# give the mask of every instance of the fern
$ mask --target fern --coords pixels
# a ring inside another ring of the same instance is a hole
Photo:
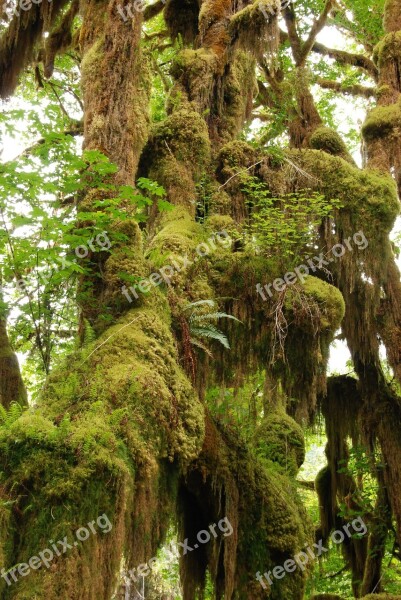
[[[218,341],[227,349],[231,349],[226,335],[217,328],[213,322],[223,318],[231,319],[240,322],[237,318],[232,315],[214,310],[216,305],[214,300],[206,299],[190,303],[183,308],[183,312],[192,311],[187,318],[190,336],[190,343],[206,352],[209,356],[213,356],[210,351],[202,340],[205,339]]]
[[[227,337],[220,331],[216,328],[211,325],[206,326],[208,327],[196,328],[191,328],[191,332],[192,336],[196,337],[213,339],[220,342],[225,348],[230,349],[230,346]]]
[[[4,427],[9,428],[23,413],[24,409],[21,405],[16,402],[12,402],[7,411],[1,404],[0,407],[0,427]]]
[[[83,344],[84,346],[88,345],[96,340],[96,335],[95,331],[91,326],[88,320],[86,318],[84,321],[84,339]]]

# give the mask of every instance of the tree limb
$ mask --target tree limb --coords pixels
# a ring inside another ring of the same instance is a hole
[[[283,15],[286,23],[288,35],[293,55],[296,62],[301,58],[302,52],[301,40],[298,34],[296,27],[296,17],[294,8],[291,4],[283,11]]]
[[[340,64],[346,64],[360,68],[367,72],[376,82],[378,79],[378,71],[372,60],[363,54],[357,54],[346,52],[346,51],[329,48],[320,43],[316,42],[312,46],[311,50],[319,54],[335,59]]]
[[[376,93],[376,88],[363,86],[358,84],[345,86],[340,82],[328,80],[321,78],[317,78],[316,82],[321,88],[331,90],[336,92],[354,96],[361,96],[368,99],[375,97]]]
[[[308,38],[302,47],[300,59],[300,63],[303,64],[308,56],[316,39],[317,36],[324,27],[325,26],[330,12],[333,7],[335,0],[326,0],[325,6],[322,12],[318,18],[314,22],[310,31]]]

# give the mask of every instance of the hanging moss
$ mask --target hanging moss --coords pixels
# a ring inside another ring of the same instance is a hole
[[[192,517],[189,522],[181,519],[181,537],[189,537],[189,544],[193,535],[191,522],[200,527],[227,516],[233,528],[232,535],[223,539],[209,542],[212,546],[209,552],[203,556],[193,553],[181,563],[185,599],[193,600],[197,591],[201,594],[204,584],[205,568],[209,568],[211,577],[216,586],[217,597],[243,597],[300,600],[304,597],[305,575],[299,570],[283,580],[277,580],[269,592],[264,592],[260,584],[255,581],[255,573],[268,571],[295,554],[310,540],[311,530],[304,510],[290,479],[279,473],[264,461],[256,459],[238,437],[238,433],[226,429],[218,430],[208,417],[204,444],[201,454],[188,471],[182,484],[185,490],[184,505]]]
[[[46,2],[34,3],[29,6],[29,10],[16,11],[8,27],[2,33],[0,40],[0,98],[6,98],[12,94],[17,86],[19,77],[24,69],[34,57],[35,46],[39,43],[44,32],[51,30],[57,18],[67,3],[67,0],[55,0],[51,3]]]
[[[317,319],[319,330],[330,330],[334,333],[340,326],[345,313],[345,306],[343,297],[341,293],[338,289],[322,280],[312,276],[308,276],[300,286],[296,285],[288,289],[285,301],[286,307],[290,311],[298,312],[297,323],[300,328],[306,327],[309,331],[317,326]],[[315,318],[308,321],[299,316],[304,311],[310,308],[314,311]]]
[[[301,180],[300,185],[319,190],[329,199],[334,198],[340,199],[344,205],[342,212],[350,214],[353,227],[362,227],[365,234],[372,242],[378,239],[378,232],[388,233],[392,228],[399,211],[398,197],[395,184],[390,175],[382,174],[375,171],[362,170],[352,166],[341,158],[332,156],[324,152],[313,150],[305,151],[292,151],[290,156],[296,164],[305,170],[306,175],[298,174]],[[353,233],[359,229],[353,229]]]
[[[125,547],[135,565],[153,555],[167,525],[163,521],[170,495],[164,487],[164,470],[173,462],[183,465],[197,456],[202,442],[204,418],[203,408],[194,395],[191,385],[177,365],[176,347],[170,332],[167,305],[159,302],[156,307],[132,310],[95,342],[77,354],[66,369],[50,376],[40,408],[27,412],[9,428],[0,428],[0,443],[3,458],[1,488],[14,503],[17,520],[4,518],[5,525],[25,540],[23,548],[4,549],[6,566],[21,562],[48,546],[48,538],[61,539],[105,511],[114,526],[109,536],[99,536],[76,553],[57,563],[57,568],[49,572],[37,571],[16,584],[13,598],[28,599],[52,585],[62,599],[92,598],[94,591],[101,597],[110,597]],[[18,519],[21,510],[25,519]]]
[[[232,41],[239,44],[243,48],[253,53],[258,56],[267,51],[273,52],[278,47],[279,37],[278,17],[280,10],[276,0],[257,0],[231,16],[229,29]]]
[[[283,412],[269,414],[265,416],[261,424],[257,429],[255,433],[255,445],[259,454],[265,458],[274,462],[281,466],[283,471],[290,476],[295,476],[303,463],[305,458],[305,445],[303,432],[301,427],[289,416]]]
[[[170,36],[174,40],[180,35],[185,44],[190,44],[195,40],[198,30],[199,3],[195,0],[167,0],[164,11],[164,18],[169,31]]]

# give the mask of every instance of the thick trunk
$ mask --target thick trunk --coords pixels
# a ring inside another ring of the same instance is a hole
[[[27,405],[27,396],[24,384],[21,376],[18,359],[12,348],[8,337],[6,323],[6,319],[0,319],[0,404],[8,409],[12,402],[16,402],[22,405]]]

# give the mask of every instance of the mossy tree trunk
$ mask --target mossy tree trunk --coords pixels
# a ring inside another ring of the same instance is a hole
[[[7,331],[7,323],[5,318],[0,318],[0,404],[7,409],[13,401],[25,406],[27,405],[27,396],[24,384],[21,375],[18,359],[10,343]]]

